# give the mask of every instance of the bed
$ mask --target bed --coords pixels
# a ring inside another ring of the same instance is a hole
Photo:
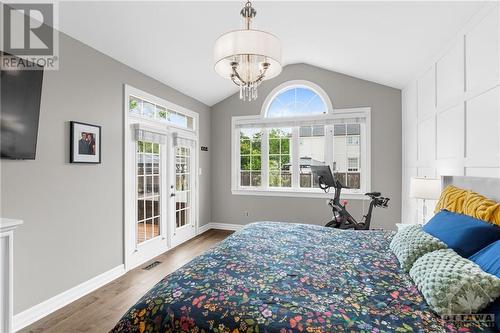
[[[431,311],[409,276],[401,271],[397,259],[388,248],[393,232],[380,230],[362,231],[346,231],[311,225],[270,222],[261,222],[251,224],[230,236],[218,245],[163,279],[136,303],[119,321],[111,332],[280,332],[488,332],[488,328],[472,327],[457,327],[443,321]]]

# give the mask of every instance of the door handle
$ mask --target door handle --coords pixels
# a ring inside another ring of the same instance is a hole
[[[169,196],[171,197],[175,197],[176,195],[177,194],[173,193]]]

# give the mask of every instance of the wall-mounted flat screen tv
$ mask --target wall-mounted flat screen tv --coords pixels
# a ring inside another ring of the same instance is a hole
[[[0,152],[1,158],[10,159],[35,159],[37,141],[39,118],[43,76],[43,67],[31,63],[25,66],[31,68],[30,70],[24,69],[10,69],[13,67],[4,67],[4,62],[2,62],[0,73],[0,144],[1,148]],[[0,61],[3,61],[5,57],[13,57],[13,56],[0,51]]]

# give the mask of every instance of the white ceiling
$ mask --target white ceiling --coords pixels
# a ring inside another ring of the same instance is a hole
[[[417,74],[443,46],[454,36],[473,14],[481,8],[481,2],[281,2],[254,1],[254,6],[258,12],[254,26],[278,35],[282,42],[283,65],[295,63],[306,63],[394,87],[401,88]],[[241,26],[239,11],[243,5],[244,1],[218,2],[207,1],[147,2],[82,2],[60,2],[59,13],[59,26],[60,30],[106,54],[210,106],[235,92],[235,86],[229,81],[218,76],[213,70],[213,43],[220,34]]]

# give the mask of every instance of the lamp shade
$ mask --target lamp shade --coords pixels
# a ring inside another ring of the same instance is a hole
[[[268,62],[270,65],[266,73],[266,80],[278,75],[281,71],[281,45],[279,39],[275,35],[259,30],[248,29],[246,30],[238,30],[229,32],[219,37],[216,42],[214,49],[215,71],[220,75],[228,79],[232,72],[231,62],[235,61],[242,65],[246,59],[239,59],[239,57],[251,56],[248,66],[252,63],[261,63]],[[260,73],[256,72],[250,76],[256,76]],[[240,72],[247,73],[246,68]],[[258,70],[259,66],[252,66]]]
[[[412,177],[410,183],[410,196],[414,198],[421,199],[436,200],[439,198],[441,190],[441,183],[440,179],[428,178],[416,177]]]

